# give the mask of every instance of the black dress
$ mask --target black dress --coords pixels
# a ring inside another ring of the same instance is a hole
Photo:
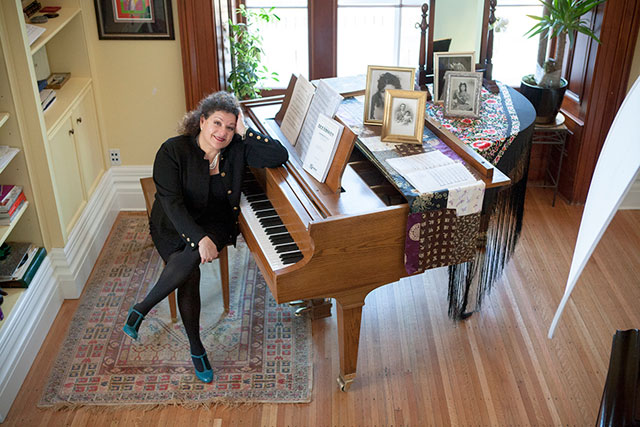
[[[241,187],[245,169],[247,165],[255,168],[276,167],[285,163],[288,157],[287,151],[279,142],[248,128],[245,141],[236,134],[230,144],[221,151],[219,162],[219,175],[209,175],[209,163],[204,157],[204,153],[197,144],[197,136],[180,136],[169,139],[159,149],[154,162],[153,175],[156,191],[155,199],[150,218],[150,228],[153,241],[162,258],[166,261],[170,255],[187,247],[197,251],[199,241],[206,235],[210,237],[219,249],[228,244],[235,244],[238,232],[238,222]]]

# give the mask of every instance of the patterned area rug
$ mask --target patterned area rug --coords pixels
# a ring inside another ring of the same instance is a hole
[[[139,338],[136,343],[123,333],[122,328],[129,307],[144,296],[161,271],[163,264],[149,237],[146,214],[121,212],[92,273],[39,403],[41,407],[69,407],[85,405],[111,405],[172,404],[197,405],[213,403],[310,402],[312,379],[311,327],[309,319],[294,317],[294,308],[276,304],[245,243],[239,238],[237,248],[229,248],[230,284],[230,313],[224,314],[217,262],[202,266],[201,292],[202,296],[201,335],[214,371],[214,382],[210,384],[201,383],[195,376],[189,355],[188,341],[181,322],[171,323],[168,301],[162,301],[148,314],[139,331]]]

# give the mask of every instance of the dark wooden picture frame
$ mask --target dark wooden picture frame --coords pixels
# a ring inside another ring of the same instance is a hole
[[[161,40],[174,40],[173,18],[171,4],[171,0],[94,0],[95,5],[99,40],[125,40],[138,39]]]

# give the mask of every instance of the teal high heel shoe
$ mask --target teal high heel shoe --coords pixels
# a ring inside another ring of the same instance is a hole
[[[199,356],[191,354],[193,365],[194,363],[194,368],[197,378],[206,383],[211,383],[213,379],[213,371],[208,360],[206,352]],[[196,363],[197,359],[201,362],[203,368],[202,372],[198,370]]]
[[[142,321],[144,319],[144,315],[132,307],[129,309],[127,319],[123,327],[123,331],[133,339],[137,341],[138,335],[138,330]],[[136,321],[135,321],[133,325],[129,325],[129,318],[135,313],[138,317]]]

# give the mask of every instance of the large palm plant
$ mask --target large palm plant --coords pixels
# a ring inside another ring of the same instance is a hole
[[[560,87],[567,37],[568,35],[570,49],[575,42],[575,38],[578,32],[588,36],[600,43],[598,38],[589,27],[589,22],[580,18],[606,0],[539,0],[544,6],[543,16],[527,15],[538,22],[526,33],[530,38],[540,34],[543,39],[541,43],[544,47],[542,58],[546,57],[546,37],[556,38],[557,45],[555,58],[548,58],[543,64],[539,64],[543,71],[540,77],[535,79],[535,83],[543,87]]]

